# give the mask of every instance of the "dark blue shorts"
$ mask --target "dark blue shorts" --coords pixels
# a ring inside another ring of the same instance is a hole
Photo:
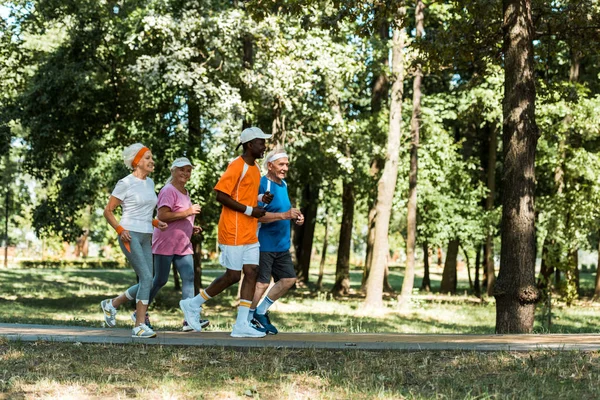
[[[260,252],[260,260],[258,270],[258,275],[257,282],[264,283],[270,283],[271,277],[272,275],[275,282],[276,282],[284,278],[296,278],[296,274],[289,250],[282,252]]]

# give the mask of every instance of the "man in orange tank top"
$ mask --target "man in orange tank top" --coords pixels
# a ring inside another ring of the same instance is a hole
[[[201,331],[200,316],[203,303],[239,281],[242,269],[245,275],[241,285],[241,296],[238,315],[231,334],[234,337],[264,337],[266,334],[264,329],[248,321],[248,314],[254,293],[260,254],[257,235],[258,219],[266,214],[264,208],[258,207],[258,193],[261,175],[255,160],[263,157],[266,148],[264,140],[271,137],[255,126],[242,131],[239,144],[243,146],[243,154],[232,161],[214,189],[217,195],[217,201],[223,205],[218,226],[218,241],[221,252],[220,263],[226,268],[226,272],[211,283],[206,289],[202,289],[196,297],[180,301],[180,306],[190,327],[197,331]],[[270,199],[267,194],[261,201],[268,203]]]

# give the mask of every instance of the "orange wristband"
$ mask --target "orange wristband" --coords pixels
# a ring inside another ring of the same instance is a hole
[[[118,225],[115,229],[118,235],[120,235],[125,229],[120,225]]]
[[[152,224],[155,228],[158,228],[159,220],[155,219],[153,219]]]

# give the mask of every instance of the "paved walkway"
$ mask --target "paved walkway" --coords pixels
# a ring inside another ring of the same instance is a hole
[[[119,329],[19,324],[0,324],[0,336],[9,340],[96,343],[143,343],[153,345],[220,346],[229,347],[245,347],[304,348],[337,349],[387,350],[467,350],[490,351],[504,350],[508,351],[543,350],[600,350],[600,334],[488,335],[428,334],[368,334],[314,333],[284,333],[259,339],[230,338],[229,332],[196,332],[158,331],[155,339],[138,339],[130,337],[131,329]]]

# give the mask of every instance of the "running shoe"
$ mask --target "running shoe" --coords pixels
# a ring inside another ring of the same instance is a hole
[[[278,332],[277,328],[271,323],[269,315],[269,312],[265,313],[267,314],[262,315],[255,313],[254,317],[254,321],[259,324],[266,330],[267,334],[276,335]]]
[[[194,307],[192,303],[192,298],[188,299],[184,299],[179,302],[180,307],[184,315],[184,319],[192,329],[199,332],[202,330],[202,326],[200,320],[201,307]]]
[[[249,338],[261,338],[267,335],[264,328],[255,325],[249,322],[245,321],[239,324],[234,324],[233,329],[231,333],[231,337],[235,337],[242,338],[246,337]]]
[[[194,329],[190,326],[189,325],[185,319],[183,322],[183,324],[182,331],[185,332],[194,331]],[[210,324],[209,320],[201,319],[200,320],[200,324],[202,329],[203,329]]]
[[[112,304],[112,300],[110,299],[106,299],[101,302],[101,308],[103,312],[106,326],[110,327],[111,328],[116,326],[116,317],[117,311]]]
[[[146,311],[145,318],[144,324],[148,327],[148,328],[153,329],[153,327],[150,322],[149,315]],[[135,311],[131,314],[131,318],[134,323],[136,322],[136,311]]]
[[[132,329],[132,334],[131,336],[135,338],[153,338],[157,336],[155,332],[145,324],[142,324]]]

